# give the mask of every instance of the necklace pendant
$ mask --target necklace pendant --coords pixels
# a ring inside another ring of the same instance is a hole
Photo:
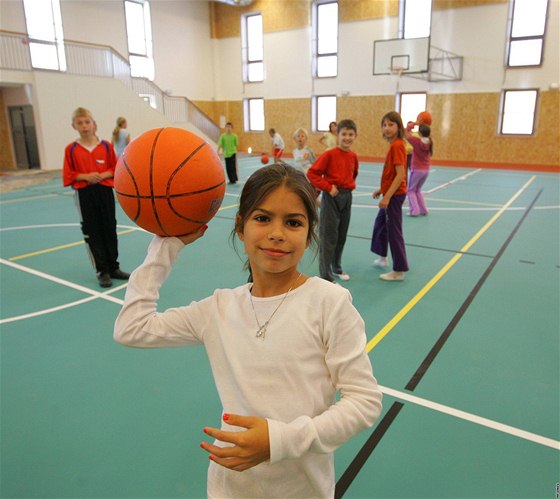
[[[256,337],[258,338],[262,338],[264,339],[266,331],[267,326],[266,324],[264,325],[259,327],[258,332],[257,330]]]

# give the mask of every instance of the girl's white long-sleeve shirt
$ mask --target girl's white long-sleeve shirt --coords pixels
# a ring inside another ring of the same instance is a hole
[[[224,413],[267,418],[269,430],[270,460],[243,472],[232,471],[211,462],[208,469],[208,497],[276,497],[334,497],[334,450],[359,432],[371,426],[380,414],[382,396],[372,372],[371,364],[365,349],[366,338],[363,320],[351,302],[351,295],[346,289],[316,277],[309,278],[304,284],[289,293],[270,321],[264,338],[257,338],[258,323],[264,324],[278,306],[284,295],[267,298],[253,297],[254,311],[251,304],[249,283],[233,289],[217,289],[212,296],[189,305],[157,312],[159,291],[184,245],[179,239],[154,237],[145,260],[131,275],[123,307],[116,321],[114,335],[115,341],[128,346],[146,348],[205,345]],[[222,429],[228,431],[244,431],[223,422]]]

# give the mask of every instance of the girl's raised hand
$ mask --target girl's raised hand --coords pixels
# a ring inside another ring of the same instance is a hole
[[[268,426],[267,420],[262,418],[229,414],[224,414],[223,418],[229,425],[246,428],[246,431],[234,432],[225,431],[209,427],[203,428],[206,434],[222,442],[233,444],[233,447],[219,447],[207,442],[203,442],[199,445],[210,454],[209,458],[214,462],[229,469],[236,471],[243,471],[253,467],[269,459],[270,453]]]
[[[179,239],[186,245],[190,244],[198,239],[203,236],[208,227],[207,225],[203,225],[195,232],[182,236],[178,236]]]

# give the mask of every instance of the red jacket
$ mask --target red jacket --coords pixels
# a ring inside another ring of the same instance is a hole
[[[96,172],[101,173],[109,170],[114,174],[117,159],[113,147],[109,142],[102,139],[92,152],[89,151],[76,141],[73,142],[66,147],[65,152],[63,170],[63,186],[71,186],[75,189],[85,188],[89,185],[87,181],[75,181],[76,176],[83,173],[91,173]],[[114,180],[112,177],[103,180],[99,184],[110,187],[114,187]]]

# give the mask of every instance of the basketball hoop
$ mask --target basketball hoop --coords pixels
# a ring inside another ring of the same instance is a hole
[[[399,65],[394,65],[396,66],[391,66],[388,68],[390,72],[394,79],[396,79],[396,93],[399,93],[400,87],[400,81],[403,73],[405,69],[404,67]]]

